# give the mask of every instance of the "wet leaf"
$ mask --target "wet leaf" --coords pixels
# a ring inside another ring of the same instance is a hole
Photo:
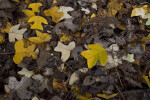
[[[102,66],[106,66],[105,65],[107,62],[108,57],[107,59],[107,53],[105,49],[101,46],[97,44],[90,44],[89,46],[88,44],[88,48],[91,50],[88,50],[81,52],[81,55],[85,57],[87,60],[88,68],[92,68],[97,62],[99,60]]]

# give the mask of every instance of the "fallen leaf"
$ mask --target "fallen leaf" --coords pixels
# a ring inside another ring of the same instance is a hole
[[[15,39],[20,40],[24,39],[23,38],[23,36],[24,32],[28,29],[27,28],[21,29],[19,31],[20,24],[18,24],[16,25],[11,27],[10,31],[9,32],[9,41],[11,42],[15,42]]]
[[[21,71],[18,71],[18,74],[23,75],[26,77],[30,78],[33,74],[33,71],[29,71],[28,69],[24,68],[23,67]]]
[[[3,35],[0,35],[0,43],[2,43],[6,40],[5,39]]]
[[[36,15],[35,14],[33,11],[27,9],[23,9],[25,10],[22,10],[27,17],[26,20],[28,20],[32,17]]]
[[[82,6],[81,11],[84,11],[86,13],[84,14],[89,14],[90,12],[91,11],[87,8],[83,8]]]
[[[37,37],[30,37],[29,40],[30,41],[34,43],[40,43],[38,44],[43,43],[49,41],[51,38],[49,34],[47,33],[41,33],[41,32],[36,30],[36,33]]]
[[[149,76],[143,75],[143,76],[143,77],[149,88],[150,88],[150,81],[148,77]]]
[[[108,10],[107,15],[108,17],[112,17],[116,15],[119,10],[121,10],[123,3],[120,2],[120,0],[110,0],[110,1],[107,6]]]
[[[31,26],[31,29],[36,29],[43,30],[43,28],[42,23],[47,24],[48,24],[47,20],[43,17],[39,16],[35,16],[31,17],[28,21],[29,23],[34,22]]]
[[[132,10],[131,17],[137,16],[141,16],[143,19],[145,15],[148,11],[148,5],[145,5],[139,8],[135,8]]]
[[[7,24],[5,28],[0,28],[0,30],[3,34],[4,32],[8,33],[12,26],[8,21]]]
[[[24,40],[20,40],[16,42],[14,48],[15,46],[15,54],[13,58],[13,61],[17,64],[18,64],[22,61],[24,57],[28,57],[32,56],[33,59],[36,59],[37,57],[35,53],[34,54],[35,45],[33,44],[29,45],[29,43],[25,44],[28,45],[25,49],[24,45],[25,46]]]
[[[73,85],[78,79],[79,81],[79,77],[75,71],[70,77],[69,84],[69,85]]]
[[[40,3],[32,3],[30,4],[29,4],[28,8],[31,8],[33,12],[40,12],[39,9],[40,6],[41,8],[42,4]]]
[[[60,37],[60,42],[67,42],[71,40],[73,38],[71,36],[67,36],[65,33],[61,33],[62,35],[61,39]]]
[[[61,58],[61,59],[63,62],[67,61],[70,56],[71,49],[72,51],[75,47],[75,42],[74,41],[69,43],[68,45],[65,45],[59,41],[57,45],[54,50],[54,51],[61,52],[62,53]]]
[[[105,93],[101,94],[97,94],[97,96],[103,98],[107,99],[107,100],[116,96],[117,96],[117,93],[116,93],[109,95]]]
[[[65,25],[66,27],[74,32],[75,32],[78,27],[79,26],[72,23],[74,22],[71,22],[75,19],[73,18],[68,18],[70,19],[66,19],[64,23],[64,27]]]
[[[31,98],[32,94],[31,92],[26,89],[31,85],[32,81],[31,79],[26,77],[22,77],[21,81],[19,81],[14,77],[9,77],[9,81],[8,85],[11,90],[15,91],[21,100],[29,100]]]
[[[88,45],[88,48],[92,50],[88,50],[81,52],[81,55],[87,59],[88,68],[92,68],[97,62],[99,60],[102,66],[106,66],[105,65],[107,62],[108,57],[107,59],[107,53],[105,49],[101,46],[97,44],[92,44]]]
[[[45,16],[51,16],[52,17],[52,21],[56,23],[57,23],[61,20],[59,19],[62,18],[64,14],[65,13],[59,12],[58,13],[59,7],[55,6],[49,9],[44,11]]]
[[[150,35],[149,33],[147,37],[144,37],[140,40],[145,42],[149,40],[150,40]]]
[[[56,81],[58,80],[54,78],[53,81],[53,87],[57,92],[61,89],[67,92],[68,90],[66,87],[67,82],[62,82],[60,83]]]
[[[63,12],[64,13],[63,18],[62,16],[60,20],[71,18],[73,17],[68,14],[69,11],[73,11],[74,9],[71,7],[60,6],[60,10],[59,8],[58,12]]]
[[[134,62],[135,61],[134,56],[134,54],[127,54],[127,56],[122,59],[126,60],[130,62]]]

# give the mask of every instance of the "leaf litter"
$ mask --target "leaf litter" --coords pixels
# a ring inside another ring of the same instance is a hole
[[[149,2],[144,0],[133,0],[131,1],[123,0],[51,0],[0,0],[0,72],[0,90],[1,88],[0,99],[17,100],[92,100],[115,99],[130,100],[134,99],[149,100],[150,76],[150,66],[149,68],[150,60],[150,42],[149,27],[150,23],[149,21],[150,17]]]

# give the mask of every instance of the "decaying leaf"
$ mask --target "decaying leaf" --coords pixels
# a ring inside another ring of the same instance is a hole
[[[30,41],[34,43],[40,43],[38,44],[49,41],[51,38],[49,34],[47,33],[41,33],[41,32],[36,30],[36,33],[37,37],[30,37],[29,40]]]
[[[60,6],[60,10],[59,8],[58,12],[63,12],[64,13],[63,18],[62,16],[60,20],[71,18],[73,17],[68,14],[69,11],[73,11],[74,9],[71,7]]]
[[[43,28],[42,23],[47,24],[49,23],[47,21],[44,17],[40,16],[35,16],[31,17],[28,21],[29,23],[33,22],[32,26],[31,24],[31,29],[36,29],[43,30]]]
[[[18,71],[18,74],[23,75],[26,77],[30,78],[33,74],[33,71],[29,71],[28,69],[24,68],[23,67],[21,71]]]
[[[62,35],[61,39],[60,37],[60,42],[66,42],[70,41],[72,37],[71,36],[67,36],[65,33],[61,33]]]
[[[36,59],[37,57],[35,53],[34,54],[35,45],[33,44],[29,45],[28,41],[27,43],[28,45],[29,46],[25,47],[25,43],[24,40],[20,40],[16,42],[14,48],[15,46],[15,54],[13,58],[13,61],[17,64],[18,64],[22,61],[24,57],[28,57],[32,56],[33,59]]]
[[[107,16],[110,17],[112,17],[116,15],[119,10],[121,10],[123,3],[120,2],[120,0],[110,0],[110,1],[107,6],[108,10]]]
[[[12,26],[11,23],[7,22],[7,24],[5,28],[0,28],[0,31],[4,33],[4,32],[8,33]]]
[[[52,21],[56,23],[57,23],[61,20],[59,19],[62,18],[64,14],[65,13],[59,12],[58,13],[59,8],[56,6],[53,7],[49,9],[44,11],[45,16],[51,16],[52,17]]]
[[[12,26],[9,32],[9,41],[11,42],[15,42],[15,39],[20,40],[24,39],[23,38],[23,36],[24,32],[28,29],[27,28],[21,29],[19,31],[20,24],[17,25],[13,26]]]
[[[74,18],[69,18],[71,19],[66,19],[64,23],[64,27],[65,25],[66,27],[74,32],[75,32],[78,27],[78,25],[73,24],[73,22]]]
[[[105,49],[101,46],[97,44],[90,44],[89,46],[88,44],[88,48],[91,50],[88,50],[81,52],[81,55],[85,57],[87,60],[88,68],[92,68],[97,62],[99,60],[102,66],[106,66],[105,65],[107,62],[108,57],[107,59],[107,53]]]
[[[63,62],[67,61],[70,56],[71,49],[72,51],[75,47],[75,42],[74,41],[69,43],[68,45],[65,45],[59,41],[57,45],[54,50],[54,51],[61,52],[62,53],[61,58],[61,59]]]
[[[60,83],[56,81],[58,80],[54,78],[53,81],[53,88],[57,91],[59,91],[61,89],[67,92],[68,90],[66,87],[67,82]]]
[[[30,4],[29,4],[28,8],[31,8],[33,12],[40,12],[39,9],[40,6],[41,8],[42,4],[40,3],[32,3]]]
[[[22,77],[21,81],[19,81],[14,77],[9,77],[9,81],[8,85],[10,89],[16,92],[18,97],[23,100],[27,99],[28,100],[31,98],[32,94],[31,92],[26,89],[31,85],[32,82],[31,79],[26,77]]]

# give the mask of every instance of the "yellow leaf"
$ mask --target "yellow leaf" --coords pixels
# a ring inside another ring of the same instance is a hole
[[[27,19],[28,21],[31,17],[35,16],[34,12],[30,10],[26,9],[23,9],[25,10],[21,10],[26,14],[24,15],[27,15],[26,21]]]
[[[147,37],[143,37],[141,41],[147,42],[146,41],[150,40],[150,35],[149,33]]]
[[[53,3],[52,4],[58,3],[57,0],[53,0]]]
[[[60,42],[67,42],[71,40],[71,36],[68,36],[64,33],[60,33],[63,35],[60,39]]]
[[[54,78],[53,81],[53,87],[57,92],[61,89],[67,92],[68,90],[66,87],[67,82],[61,82],[59,83],[57,79]]]
[[[143,77],[147,84],[150,89],[150,81],[148,77],[148,76],[143,75]]]
[[[45,16],[51,16],[52,17],[52,21],[56,23],[58,23],[59,22],[61,17],[63,17],[64,13],[60,12],[56,12],[60,9],[56,6],[53,7],[49,9],[44,11]]]
[[[6,27],[7,28],[0,28],[0,31],[4,33],[5,31],[7,34],[12,26],[8,21]]]
[[[136,7],[132,10],[131,17],[137,16],[141,16],[143,18],[146,13],[148,13],[148,5],[145,5],[139,8],[136,8]]]
[[[25,0],[25,3],[29,3],[30,0]]]
[[[25,46],[24,40],[20,40],[16,42],[14,48],[15,46],[15,54],[13,58],[14,63],[18,64],[22,61],[24,57],[31,57],[31,55],[33,59],[36,59],[37,57],[35,53],[34,54],[35,45],[33,44],[30,45],[29,42],[27,42],[26,47],[25,49],[24,45]]]
[[[93,100],[93,98],[89,98],[83,95],[79,94],[77,94],[76,98],[79,100]]]
[[[95,15],[97,14],[93,13],[90,18],[93,18],[97,16]]]
[[[48,24],[47,20],[43,17],[39,16],[34,16],[32,17],[28,20],[29,24],[30,22],[34,22],[32,26],[31,24],[31,29],[36,29],[43,30],[43,28],[41,24],[44,23],[44,24]]]
[[[39,9],[40,6],[41,8],[42,4],[40,3],[32,3],[27,7],[30,8],[31,8],[33,12],[40,12]]]
[[[21,2],[18,0],[11,0],[15,2]]]
[[[30,37],[29,40],[34,43],[41,43],[46,42],[51,39],[50,35],[47,33],[42,33],[38,31],[36,31],[37,37]]]
[[[88,68],[92,68],[97,62],[99,60],[102,66],[106,66],[105,65],[107,62],[108,57],[107,59],[107,53],[105,49],[101,46],[97,44],[91,44],[87,46],[89,47],[88,48],[92,49],[90,50],[88,50],[81,52],[81,55],[85,57],[87,59],[88,67]]]
[[[119,0],[110,0],[110,1],[107,6],[108,10],[108,17],[112,17],[115,16],[118,11],[121,10],[123,4],[119,2],[121,1]]]
[[[5,39],[3,35],[0,35],[0,43],[2,43],[6,40]]]
[[[117,96],[117,93],[116,93],[109,95],[104,93],[102,94],[97,94],[97,96],[103,98],[107,99],[107,100],[116,96]]]

